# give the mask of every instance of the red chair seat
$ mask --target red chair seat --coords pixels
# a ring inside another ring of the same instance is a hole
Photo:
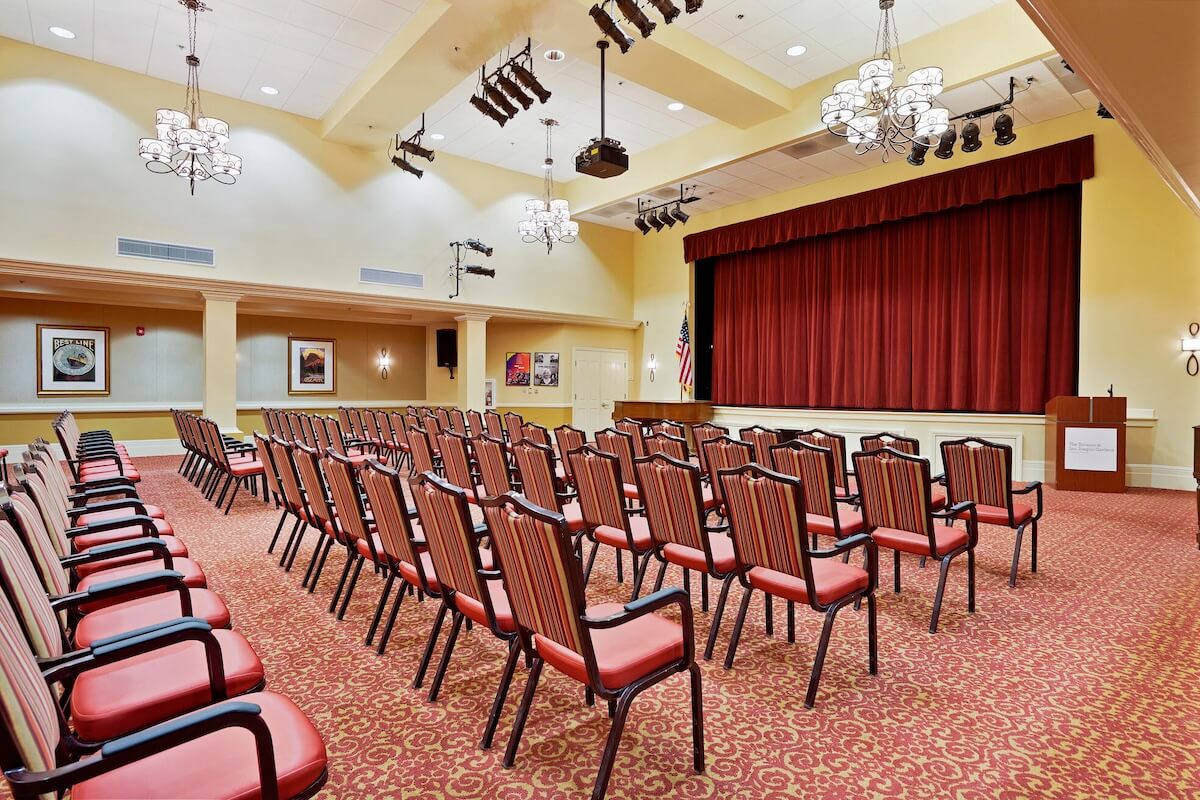
[[[86,741],[104,741],[185,713],[212,703],[205,645],[197,640],[179,643],[82,673],[76,682],[71,697],[71,720],[78,735]],[[230,696],[246,693],[261,685],[265,679],[263,665],[242,634],[227,630],[217,630],[212,633],[219,644],[227,689]]]
[[[843,563],[836,559],[811,559],[817,602],[822,605],[828,605],[868,586],[870,577],[865,570],[857,566]],[[772,595],[802,603],[809,603],[807,587],[803,578],[761,567],[753,567],[748,574],[749,581],[753,587]]]
[[[736,558],[731,539],[724,533],[709,533],[709,541],[715,569],[721,573],[728,573],[737,567]],[[701,550],[677,544],[666,544],[663,549],[663,556],[670,562],[686,568],[704,572],[708,569],[703,551]]]
[[[573,533],[581,531],[586,527],[579,502],[564,504],[561,512],[567,521],[569,531]]]
[[[422,569],[431,590],[439,593],[440,587],[435,568],[427,550],[419,554]],[[399,564],[399,571],[402,578],[410,584],[418,588],[422,587],[416,569],[413,565],[401,560]],[[491,551],[481,547],[479,550],[482,568],[490,570],[495,566]]]
[[[132,600],[104,608],[83,617],[76,628],[75,641],[78,647],[88,647],[96,640],[138,629],[182,616],[178,592],[170,592]],[[206,620],[215,628],[228,628],[230,624],[230,613],[220,597],[208,589],[190,589],[193,616]]]
[[[862,515],[858,512],[840,506],[836,508],[841,535],[846,536],[861,532],[864,526]],[[811,514],[806,514],[806,524],[809,532],[828,536],[835,536],[833,518]]]
[[[89,481],[113,478],[125,478],[132,482],[140,482],[140,474],[136,469],[126,466],[123,471],[118,471],[114,465],[106,469],[98,468],[81,468],[79,474],[80,480],[85,482]]]
[[[162,559],[155,559],[93,572],[81,579],[76,588],[77,591],[85,591],[94,585],[110,581],[161,570],[166,568]],[[193,588],[206,588],[206,577],[200,565],[188,558],[172,558],[172,570],[180,572],[183,576],[185,584]],[[129,598],[125,597],[116,599],[81,605],[79,610],[85,614],[91,613],[101,608],[124,602]],[[146,594],[158,593],[161,589],[153,589]]]
[[[261,461],[256,459],[241,462],[233,463],[229,467],[230,473],[236,477],[243,477],[251,475],[258,475],[263,474],[264,468]]]
[[[95,562],[78,565],[72,569],[77,576],[81,578],[92,573],[117,567],[151,560],[156,558],[151,550]],[[181,540],[173,536],[155,537],[162,539],[166,545],[168,551],[173,558],[188,558],[188,550]]]
[[[931,489],[931,506],[933,510],[940,510],[945,508],[947,501],[947,497],[945,489],[934,485]]]
[[[367,453],[359,453],[347,456],[354,466],[360,466],[364,463],[377,457],[375,455]]]
[[[591,637],[601,682],[607,688],[621,688],[683,657],[684,650],[683,631],[680,625],[660,615],[651,613],[612,628],[591,630]],[[584,660],[580,654],[548,638],[535,634],[533,638],[538,652],[546,662],[568,676],[582,683],[588,682]],[[586,615],[595,618],[603,618],[620,612],[623,607],[617,604],[601,604],[587,608]]]
[[[490,597],[498,628],[503,632],[512,632],[516,630],[507,594],[500,580],[487,580],[483,582],[490,593]],[[488,625],[486,613],[482,603],[460,592],[454,594],[454,600],[459,610],[470,619],[481,625]]]
[[[705,511],[711,511],[720,507],[722,502],[714,497],[711,486],[702,486],[703,506]]]
[[[976,504],[976,510],[977,518],[980,523],[1010,527],[1008,510],[1003,507],[983,505]],[[1033,514],[1033,507],[1024,504],[1013,503],[1013,527],[1018,526],[1029,520]],[[960,519],[968,519],[970,515],[968,511],[956,515]]]
[[[872,532],[871,536],[879,546],[913,554],[930,556],[929,540],[926,535],[903,530],[881,527]],[[944,555],[948,552],[966,544],[967,536],[965,529],[947,527],[943,525],[934,525],[934,532],[939,554]]]
[[[630,516],[629,522],[635,548],[641,553],[647,550],[653,545],[648,523],[645,517],[637,516]],[[605,545],[625,549],[629,549],[629,539],[625,531],[611,526],[601,525],[596,528],[593,533],[596,540]]]
[[[78,553],[99,545],[139,538],[145,535],[141,525],[132,525],[122,528],[77,536],[74,540],[74,548]],[[173,527],[166,520],[154,519],[155,535],[174,535]]]
[[[381,537],[378,533],[372,532],[370,545],[366,539],[356,539],[354,543],[356,552],[365,559],[372,560],[371,545],[373,545],[375,552],[378,556],[379,563],[383,563],[384,553]]]
[[[85,525],[126,517],[139,512],[129,508],[121,508],[81,515],[78,519],[78,524]],[[144,505],[146,515],[156,519],[166,519],[162,508],[154,505]]]
[[[72,800],[106,800],[135,797],[145,800],[163,800],[179,798],[232,798],[248,800],[260,797],[257,760],[252,733],[242,728],[228,728],[193,740],[79,784],[71,789]],[[327,761],[324,743],[310,720],[285,696],[261,691],[229,702],[250,702],[260,707],[262,718],[270,729],[281,798],[300,796],[323,776]]]
[[[623,486],[623,494],[626,499],[636,501],[640,501],[640,492],[636,484],[624,483]]]

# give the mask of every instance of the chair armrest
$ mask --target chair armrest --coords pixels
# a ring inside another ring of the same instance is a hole
[[[1042,517],[1043,511],[1043,485],[1042,481],[1033,481],[1026,484],[1024,488],[1017,490],[1012,490],[1012,494],[1017,495],[1025,495],[1035,491],[1036,494],[1036,508],[1033,520],[1036,521]]]
[[[730,530],[731,528],[730,523],[727,521],[716,525],[712,525],[706,524],[703,526],[705,531],[709,533],[728,533],[732,535]]]
[[[134,488],[135,484],[131,479],[121,476],[115,476],[106,478],[92,479],[73,483],[71,489],[76,492],[94,488],[101,488],[113,486],[118,486]]]
[[[254,734],[262,800],[278,800],[278,780],[270,731],[261,715],[261,707],[251,702],[233,701],[211,706],[108,742],[101,747],[99,754],[45,772],[35,773],[21,768],[5,773],[16,793],[29,796],[64,791],[72,786],[216,731],[236,727],[245,729]]]
[[[224,448],[226,453],[230,453],[249,452],[257,449],[256,445],[248,443],[239,443],[234,445],[229,445]]]
[[[931,512],[931,517],[945,519],[955,519],[965,512],[969,512],[967,518],[967,529],[969,540],[969,547],[973,548],[977,542],[978,534],[978,519],[975,501],[962,501],[942,512]]]
[[[859,505],[861,501],[861,494],[853,494],[839,497],[835,496],[835,503],[842,503],[850,505]]]
[[[173,569],[172,557],[165,540],[157,537],[143,537],[122,541],[114,542],[89,548],[86,552],[70,555],[60,559],[61,566],[70,569],[80,565],[148,550],[152,551],[163,560],[165,569],[169,570]]]
[[[874,548],[875,544],[869,534],[859,533],[836,541],[833,546],[826,549],[810,550],[810,556],[814,558],[827,558],[839,556],[848,551],[861,547]]]
[[[135,487],[131,484],[127,486],[108,488],[100,488],[86,489],[69,495],[67,499],[74,505],[92,498],[106,497],[110,497],[114,495],[119,495],[126,499],[132,498],[137,499],[138,495]]]
[[[172,570],[158,570],[100,583],[90,586],[88,590],[50,598],[51,606],[56,610],[76,607],[84,603],[112,599],[155,588],[176,592],[180,594],[181,616],[192,616],[192,607],[190,591],[184,582],[182,573]]]
[[[135,509],[135,513],[139,515],[147,515],[144,502],[139,498],[134,497],[100,502],[91,505],[79,506],[67,509],[67,517],[72,520],[84,515],[112,510],[130,508]]]
[[[590,628],[601,629],[610,628],[653,612],[670,605],[676,605],[690,618],[690,597],[681,587],[669,587],[650,594],[624,605],[622,610],[606,617],[599,618],[584,616],[580,620]]]
[[[70,528],[65,531],[67,538],[73,538],[84,534],[99,533],[139,525],[142,529],[144,535],[151,536],[157,533],[153,519],[145,515],[134,515],[127,517],[123,517]]]
[[[91,647],[95,648],[110,644],[157,630],[173,627],[183,621],[193,620],[204,621],[197,617],[180,617],[172,619],[164,620],[156,623],[116,634],[93,641]],[[77,653],[86,651],[74,651]]]

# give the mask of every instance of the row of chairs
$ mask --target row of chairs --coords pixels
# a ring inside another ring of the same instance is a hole
[[[258,494],[261,481],[262,495],[266,501],[266,480],[263,464],[255,458],[253,445],[222,434],[216,421],[189,412],[171,409],[172,417],[185,454],[177,470],[200,489],[202,493],[227,515],[240,489],[247,486],[254,494]]]
[[[44,440],[34,441],[13,471],[13,482],[0,484],[0,618],[0,757],[14,797],[29,798],[69,794],[72,798],[311,797],[325,784],[327,758],[322,738],[305,715],[285,696],[265,691],[264,667],[248,641],[230,628],[230,613],[220,597],[206,588],[207,578],[158,508],[139,497],[137,470],[122,446],[105,433],[73,434],[74,420],[68,417],[54,424],[68,458],[60,463]]]

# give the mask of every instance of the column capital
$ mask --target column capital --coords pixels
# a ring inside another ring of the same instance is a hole
[[[462,322],[466,321],[485,322],[489,320],[491,315],[480,313],[465,313],[454,317],[454,321]]]
[[[201,293],[205,300],[235,302],[241,299],[243,295],[237,292],[217,290],[202,290]]]

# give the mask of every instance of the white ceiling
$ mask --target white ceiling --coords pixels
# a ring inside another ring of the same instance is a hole
[[[826,132],[783,148],[764,153],[688,179],[686,185],[696,185],[695,194],[702,199],[684,208],[690,214],[697,214],[877,166],[881,158],[879,151],[858,156],[852,146]],[[1052,57],[943,92],[939,100],[953,115],[996,104],[1007,97],[1009,76],[1017,77],[1018,89],[1012,113],[1018,138],[1022,127],[1097,106],[1096,98],[1077,78],[1061,69],[1057,57]],[[576,218],[611,226],[632,229],[636,210],[636,197],[595,209]],[[644,200],[653,197],[653,204],[678,196],[679,188],[677,183],[642,196]],[[990,121],[981,119],[984,147],[996,147],[991,141]],[[965,166],[970,157],[956,149],[954,159]],[[1027,89],[1021,90],[1028,76],[1036,79]],[[788,151],[804,154],[800,159],[789,155]],[[901,159],[905,156],[892,154],[891,159]]]
[[[314,118],[321,117],[425,0],[208,0],[213,11],[200,14],[198,37],[202,89]],[[174,0],[0,0],[0,35],[182,84],[185,79],[186,10]],[[60,26],[77,34],[75,39],[62,39],[48,32],[49,26]],[[259,90],[264,84],[278,89],[279,94],[270,97]]]

